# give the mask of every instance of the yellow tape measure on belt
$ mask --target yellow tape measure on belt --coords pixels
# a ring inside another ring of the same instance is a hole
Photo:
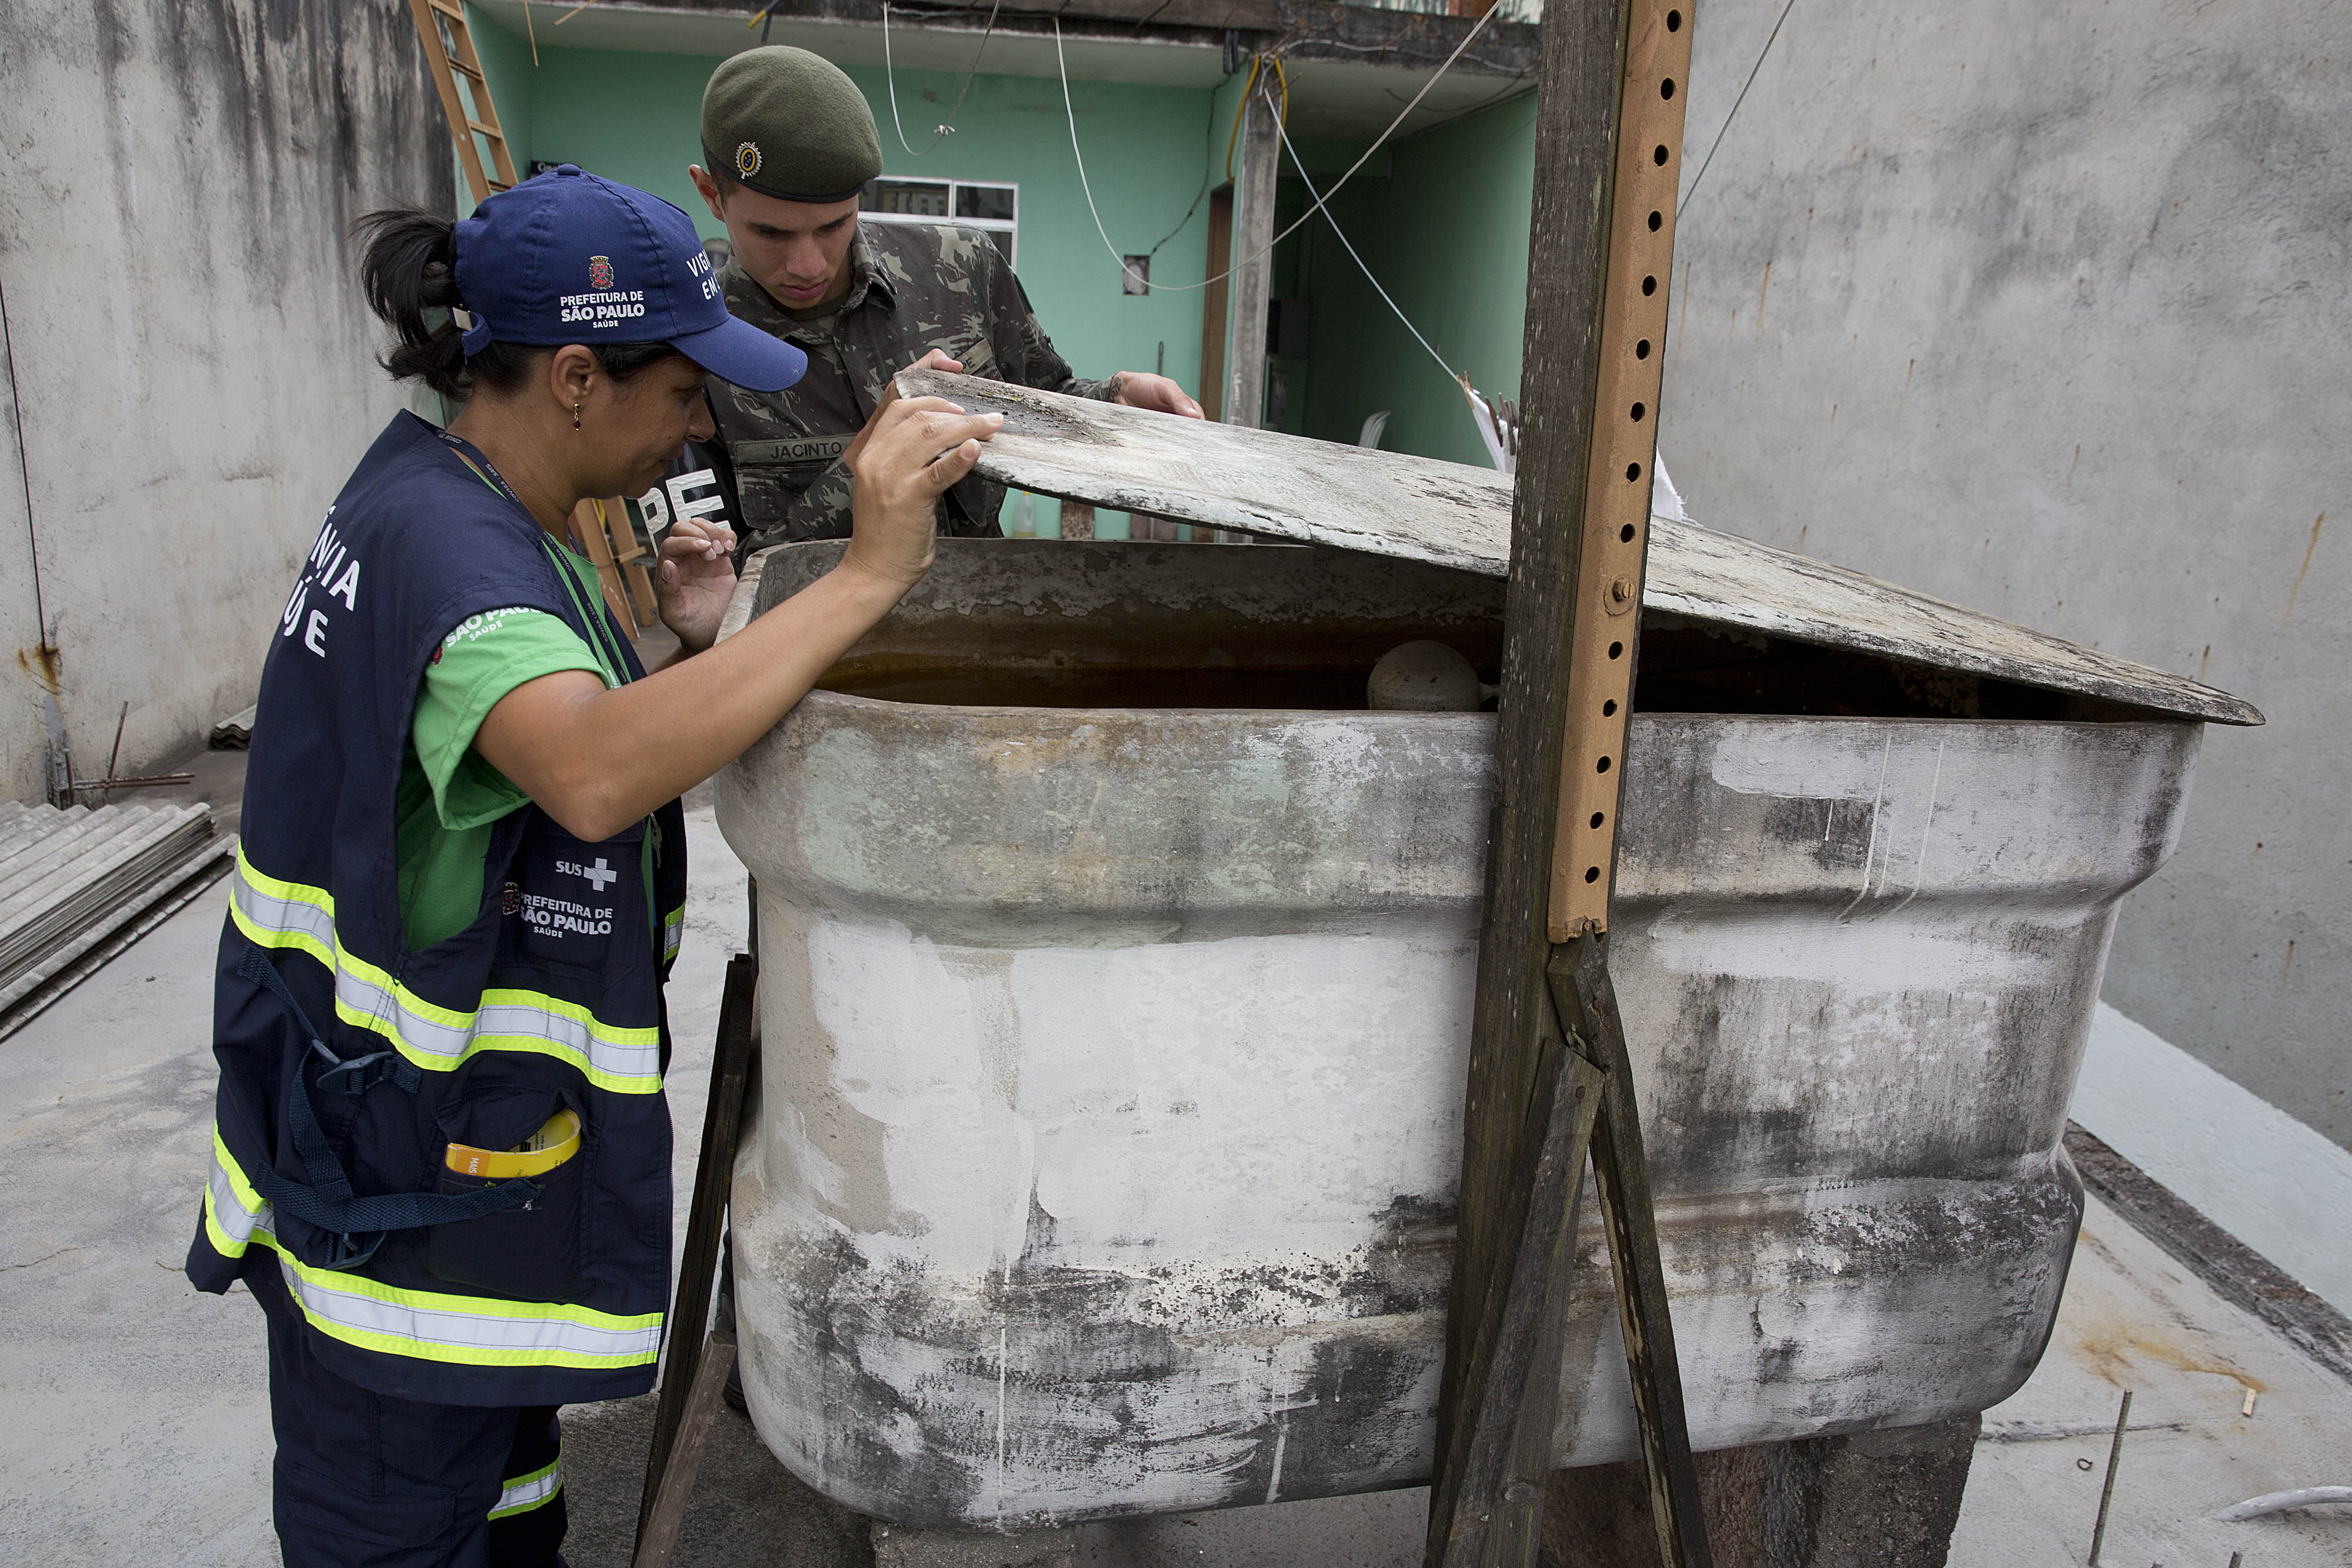
[[[559,1112],[525,1143],[509,1151],[493,1151],[453,1143],[448,1145],[445,1160],[447,1168],[458,1174],[494,1180],[541,1175],[564,1163],[578,1153],[582,1126],[578,1114],[568,1108]]]

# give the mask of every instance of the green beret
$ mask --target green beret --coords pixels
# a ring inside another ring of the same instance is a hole
[[[824,204],[850,199],[882,171],[881,147],[872,111],[857,87],[841,69],[813,52],[772,45],[740,53],[720,65],[710,78],[702,99],[700,130],[707,166],[763,193],[788,201]]]

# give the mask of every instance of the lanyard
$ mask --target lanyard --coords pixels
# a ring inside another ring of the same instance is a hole
[[[612,687],[629,683],[633,677],[607,618],[583,600],[576,576],[558,546],[533,517],[530,521],[537,538],[568,599],[590,630],[590,646]],[[461,438],[443,430],[440,435],[459,461],[488,487],[529,516],[529,512],[487,458]]]
[[[488,459],[462,438],[443,430],[440,434],[455,456],[490,488],[523,512],[568,599],[590,630],[590,646],[606,674],[608,688],[626,684],[633,678],[609,619],[583,601],[579,581],[559,547],[509,488]],[[648,928],[657,957],[663,950],[663,929],[657,904],[655,865],[663,852],[661,821],[657,814],[649,814],[646,820],[648,830],[642,842],[642,879],[646,899]]]

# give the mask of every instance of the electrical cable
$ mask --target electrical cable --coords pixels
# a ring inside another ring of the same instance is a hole
[[[933,140],[919,152],[913,149],[905,137],[895,91],[895,74],[891,47],[888,0],[881,0],[882,31],[886,55],[886,86],[893,113],[894,126],[902,146],[910,156],[919,158],[933,151],[954,129],[954,120],[976,76],[977,68],[993,29],[1002,0],[993,0],[982,37],[975,52],[962,85],[945,121],[937,127]]]
[[[1489,99],[1459,110],[1444,119],[1433,121],[1399,139],[1394,145],[1403,147],[1453,125],[1505,103],[1528,96],[1537,90],[1526,72],[1512,77],[1503,89]]]
[[[1279,57],[1253,55],[1250,72],[1239,99],[1224,162],[1224,175],[1229,183],[1233,177],[1233,157],[1237,145],[1238,133],[1244,117],[1250,95],[1261,78],[1263,64],[1271,57],[1282,91],[1278,118],[1286,123],[1288,102],[1286,77]]]
[[[1337,193],[1388,140],[1462,55],[1495,14],[1491,8],[1465,35],[1453,53],[1415,96],[1323,197],[1318,195],[1313,205],[1294,223],[1275,235],[1260,252],[1200,283],[1181,285],[1160,284],[1145,287],[1173,292],[1206,288],[1269,255],[1276,246],[1304,225]],[[1079,145],[1057,15],[1054,22],[1057,59],[1074,152],[1082,184],[1097,233],[1125,277],[1132,275],[1121,253],[1108,236],[1094,198]]]
[[[13,340],[6,310],[4,285],[0,285],[0,359],[5,360],[11,403],[12,422],[26,507],[26,522],[32,593],[35,601],[37,643],[47,645],[50,635],[43,597],[29,463],[25,429],[25,403],[18,386],[13,354]]]
[[[1159,252],[1189,225],[1208,193],[1210,176],[1208,161],[1209,151],[1213,146],[1214,115],[1213,92],[1204,130],[1203,172],[1200,185],[1187,211],[1176,225],[1145,254],[1146,271]]]
[[[1325,220],[1368,280],[1408,330],[1452,381],[1466,386],[1466,382],[1453,369],[1396,303],[1359,254],[1332,214],[1327,209],[1324,213]],[[1315,186],[1286,132],[1277,120],[1277,133],[1299,176],[1311,196],[1316,195]],[[1322,200],[1318,195],[1316,206],[1321,207]]]
[[[1796,1],[1787,1],[1732,107],[1693,179],[1689,190],[1684,193],[1676,210],[1677,221],[1696,193],[1696,189],[1739,108]]]

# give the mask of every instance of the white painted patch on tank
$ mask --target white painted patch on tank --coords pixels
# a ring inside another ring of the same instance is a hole
[[[1247,937],[1095,951],[1033,947],[1011,952],[943,946],[899,926],[818,919],[807,932],[816,1023],[835,1045],[830,1078],[843,1101],[883,1127],[891,1207],[921,1221],[920,1237],[861,1237],[876,1267],[904,1259],[952,1275],[1002,1270],[1023,1253],[1034,1210],[1052,1225],[1055,1257],[1067,1267],[1117,1269],[1171,1256],[1325,1255],[1361,1245],[1369,1224],[1367,1198],[1423,1192],[1458,1157],[1458,1064],[1466,1048],[1475,939],[1456,922],[1361,933]],[[1295,1314],[1274,1301],[1234,1304],[1234,1322],[1273,1324]],[[1300,1137],[1301,1126],[1363,1129],[1360,1141]]]

